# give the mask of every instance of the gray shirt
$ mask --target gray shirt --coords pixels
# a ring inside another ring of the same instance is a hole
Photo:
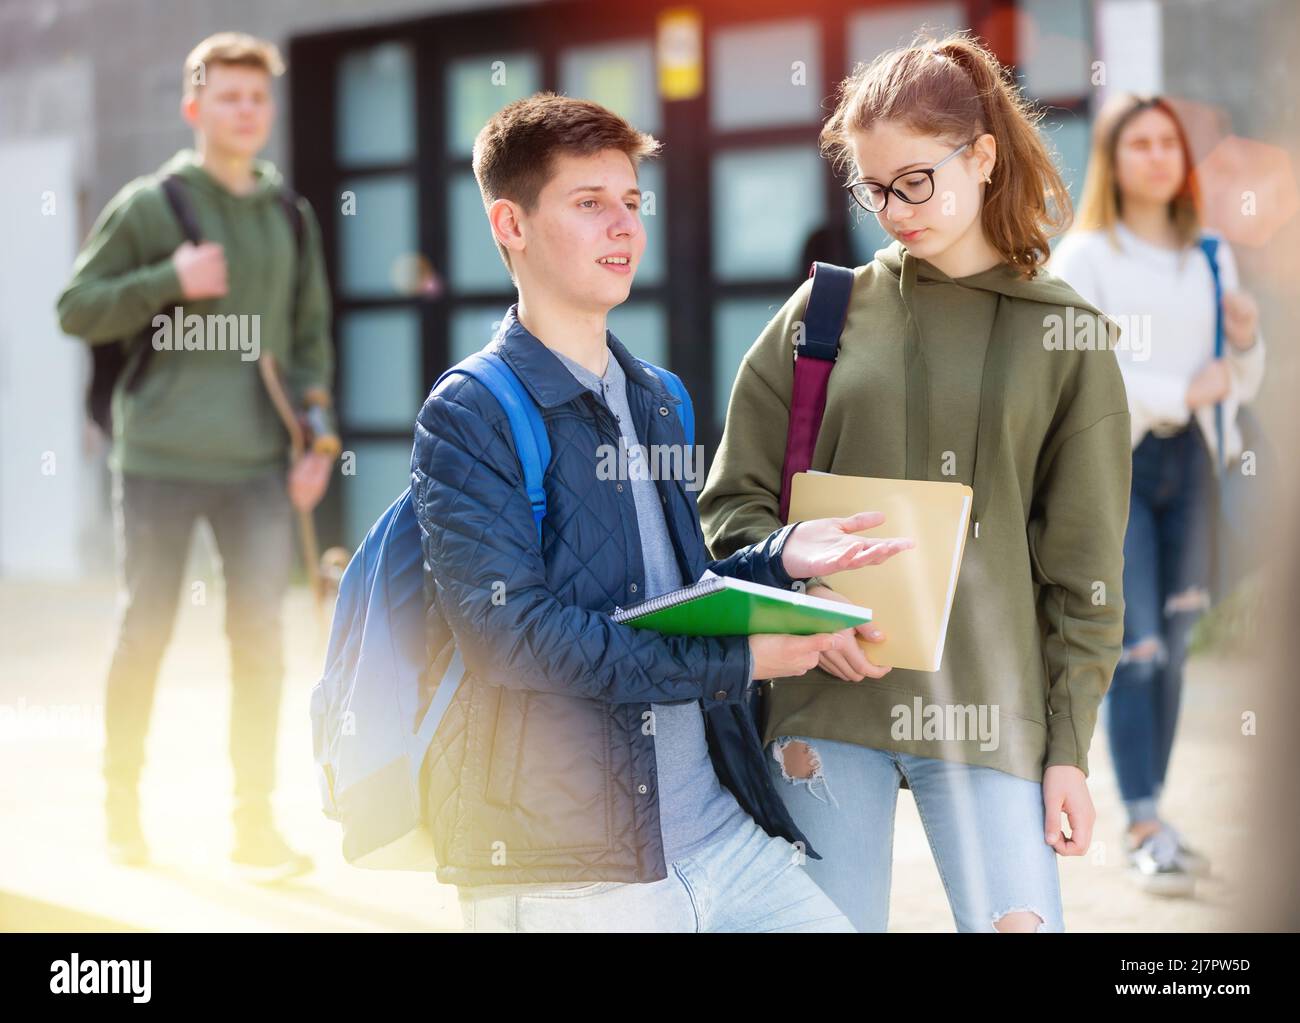
[[[651,704],[654,726],[660,823],[666,863],[689,856],[705,846],[713,833],[730,823],[732,815],[744,813],[732,794],[719,783],[707,746],[701,702],[697,701],[669,704]],[[552,350],[578,380],[602,398],[617,421],[627,453],[626,461],[618,459],[615,464],[626,465],[635,505],[645,572],[645,600],[693,581],[683,581],[659,493],[650,473],[646,452],[636,434],[627,397],[627,381],[621,365],[607,347],[607,369],[601,378],[576,362]]]

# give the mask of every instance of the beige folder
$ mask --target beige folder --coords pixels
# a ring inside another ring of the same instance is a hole
[[[879,511],[886,517],[882,525],[856,535],[912,538],[917,546],[894,555],[886,563],[823,576],[830,587],[853,602],[872,609],[874,623],[885,632],[886,640],[876,643],[858,640],[874,664],[932,672],[939,669],[969,523],[973,489],[961,483],[836,475],[812,471],[793,475],[789,521],[846,516],[862,511]]]

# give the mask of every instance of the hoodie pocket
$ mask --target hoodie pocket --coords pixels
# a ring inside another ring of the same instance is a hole
[[[136,450],[197,463],[240,464],[265,467],[282,457],[287,446],[287,434],[267,396],[256,365],[225,353],[157,351],[136,392],[125,396],[122,438]]]

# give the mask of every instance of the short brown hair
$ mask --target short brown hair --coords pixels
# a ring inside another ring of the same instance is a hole
[[[1070,197],[1037,126],[1043,114],[1033,109],[995,56],[976,38],[964,31],[937,39],[921,36],[912,45],[883,53],[869,65],[860,65],[840,84],[835,111],[822,129],[820,140],[823,153],[839,169],[851,163],[850,137],[880,121],[897,121],[917,133],[950,139],[954,145],[988,133],[996,139],[997,155],[981,213],[982,228],[991,246],[1023,277],[1032,278],[1050,254],[1048,238],[1069,226],[1073,211]]]
[[[486,208],[501,197],[516,202],[528,213],[535,209],[541,192],[553,174],[554,158],[559,154],[588,156],[613,148],[626,154],[636,170],[641,160],[659,153],[661,142],[638,130],[618,115],[595,102],[544,92],[511,103],[495,114],[478,134],[473,147],[472,167]],[[513,275],[508,250],[498,242],[497,247],[508,270]]]
[[[214,34],[201,41],[187,56],[183,70],[183,90],[186,97],[196,93],[200,85],[204,84],[206,67],[217,63],[262,69],[274,78],[284,73],[284,62],[275,44],[244,33],[227,31]]]

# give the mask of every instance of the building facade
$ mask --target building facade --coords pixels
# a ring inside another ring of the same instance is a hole
[[[971,28],[984,37],[1046,111],[1043,126],[1076,197],[1084,174],[1090,113],[1110,89],[1167,90],[1216,104],[1242,133],[1273,131],[1290,112],[1260,112],[1253,93],[1266,70],[1242,71],[1250,33],[1276,14],[1277,2],[1233,3],[1234,17],[1195,0],[931,0],[811,4],[797,0],[489,3],[310,0],[150,3],[139,0],[52,0],[0,5],[0,166],[20,187],[6,190],[3,222],[15,233],[0,258],[0,302],[6,325],[0,337],[0,575],[73,576],[111,568],[102,444],[80,414],[89,358],[57,329],[52,306],[88,225],[122,183],[155,167],[191,139],[178,113],[182,59],[196,41],[213,31],[235,27],[276,41],[288,57],[289,74],[276,86],[281,119],[268,153],[319,213],[333,286],[340,418],[356,475],[337,477],[319,514],[322,539],[352,545],[406,482],[414,416],[439,372],[484,344],[514,295],[490,235],[470,166],[472,138],[489,115],[512,100],[546,88],[603,102],[664,142],[663,156],[641,169],[649,247],[629,301],[611,315],[610,327],[634,352],[681,373],[695,398],[701,443],[713,450],[737,365],[768,319],[806,274],[810,259],[864,263],[882,242],[878,226],[857,210],[817,150],[816,137],[835,85],[857,63],[910,39],[917,29]],[[33,193],[52,196],[57,214],[35,215]],[[1187,49],[1204,49],[1202,66],[1188,67]],[[1233,70],[1207,80],[1206,65]]]

